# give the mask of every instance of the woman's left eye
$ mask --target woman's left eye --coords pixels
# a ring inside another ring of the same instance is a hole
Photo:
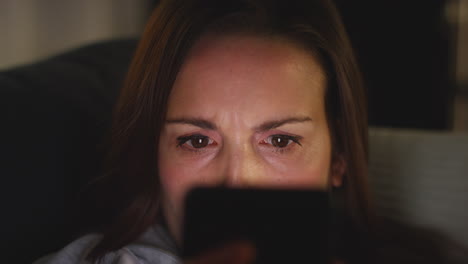
[[[292,143],[295,143],[301,146],[300,139],[301,138],[297,136],[283,135],[270,135],[265,141],[264,139],[265,143],[269,144],[276,148],[284,148],[288,146]]]

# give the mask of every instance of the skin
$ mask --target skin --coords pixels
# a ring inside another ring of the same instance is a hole
[[[185,61],[175,81],[169,103],[165,126],[161,134],[159,149],[159,173],[163,192],[162,207],[170,232],[179,244],[181,240],[181,225],[183,217],[183,199],[188,190],[196,186],[210,186],[221,185],[237,188],[297,188],[326,189],[332,185],[339,186],[344,169],[342,165],[332,166],[331,162],[332,150],[330,134],[325,112],[325,102],[326,76],[322,68],[311,52],[306,51],[291,43],[277,39],[242,35],[224,36],[204,36],[195,44]],[[285,143],[276,145],[280,140]],[[202,144],[197,145],[199,139]]]

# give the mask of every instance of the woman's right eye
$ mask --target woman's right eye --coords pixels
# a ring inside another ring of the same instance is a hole
[[[204,148],[214,143],[214,140],[206,136],[196,134],[198,135],[192,135],[188,136],[180,137],[177,138],[178,142],[178,147],[185,146],[192,149],[199,149]]]

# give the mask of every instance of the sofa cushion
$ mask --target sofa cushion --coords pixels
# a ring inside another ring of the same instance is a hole
[[[29,263],[41,255],[58,249],[67,243],[72,237],[69,227],[77,221],[73,205],[79,189],[98,172],[102,157],[99,146],[102,136],[110,124],[111,110],[135,47],[136,41],[132,39],[125,39],[90,45],[35,64],[0,72],[0,119],[2,123],[0,133],[0,148],[1,206],[2,210],[1,229],[2,238],[0,247],[6,256],[1,255],[4,263]]]
[[[459,133],[381,128],[370,128],[370,156],[369,169],[371,189],[378,214],[391,220],[429,232],[439,241],[443,238],[451,244],[446,249],[448,254],[468,254],[464,249],[468,249],[468,134]]]

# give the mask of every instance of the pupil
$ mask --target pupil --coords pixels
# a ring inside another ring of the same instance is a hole
[[[208,142],[207,138],[205,137],[197,137],[192,140],[192,143],[193,147],[198,148],[202,148],[207,146]]]
[[[275,137],[274,137],[272,142],[273,144],[273,146],[277,147],[282,148],[286,147],[288,143],[288,140],[284,139],[284,138],[277,136]]]

